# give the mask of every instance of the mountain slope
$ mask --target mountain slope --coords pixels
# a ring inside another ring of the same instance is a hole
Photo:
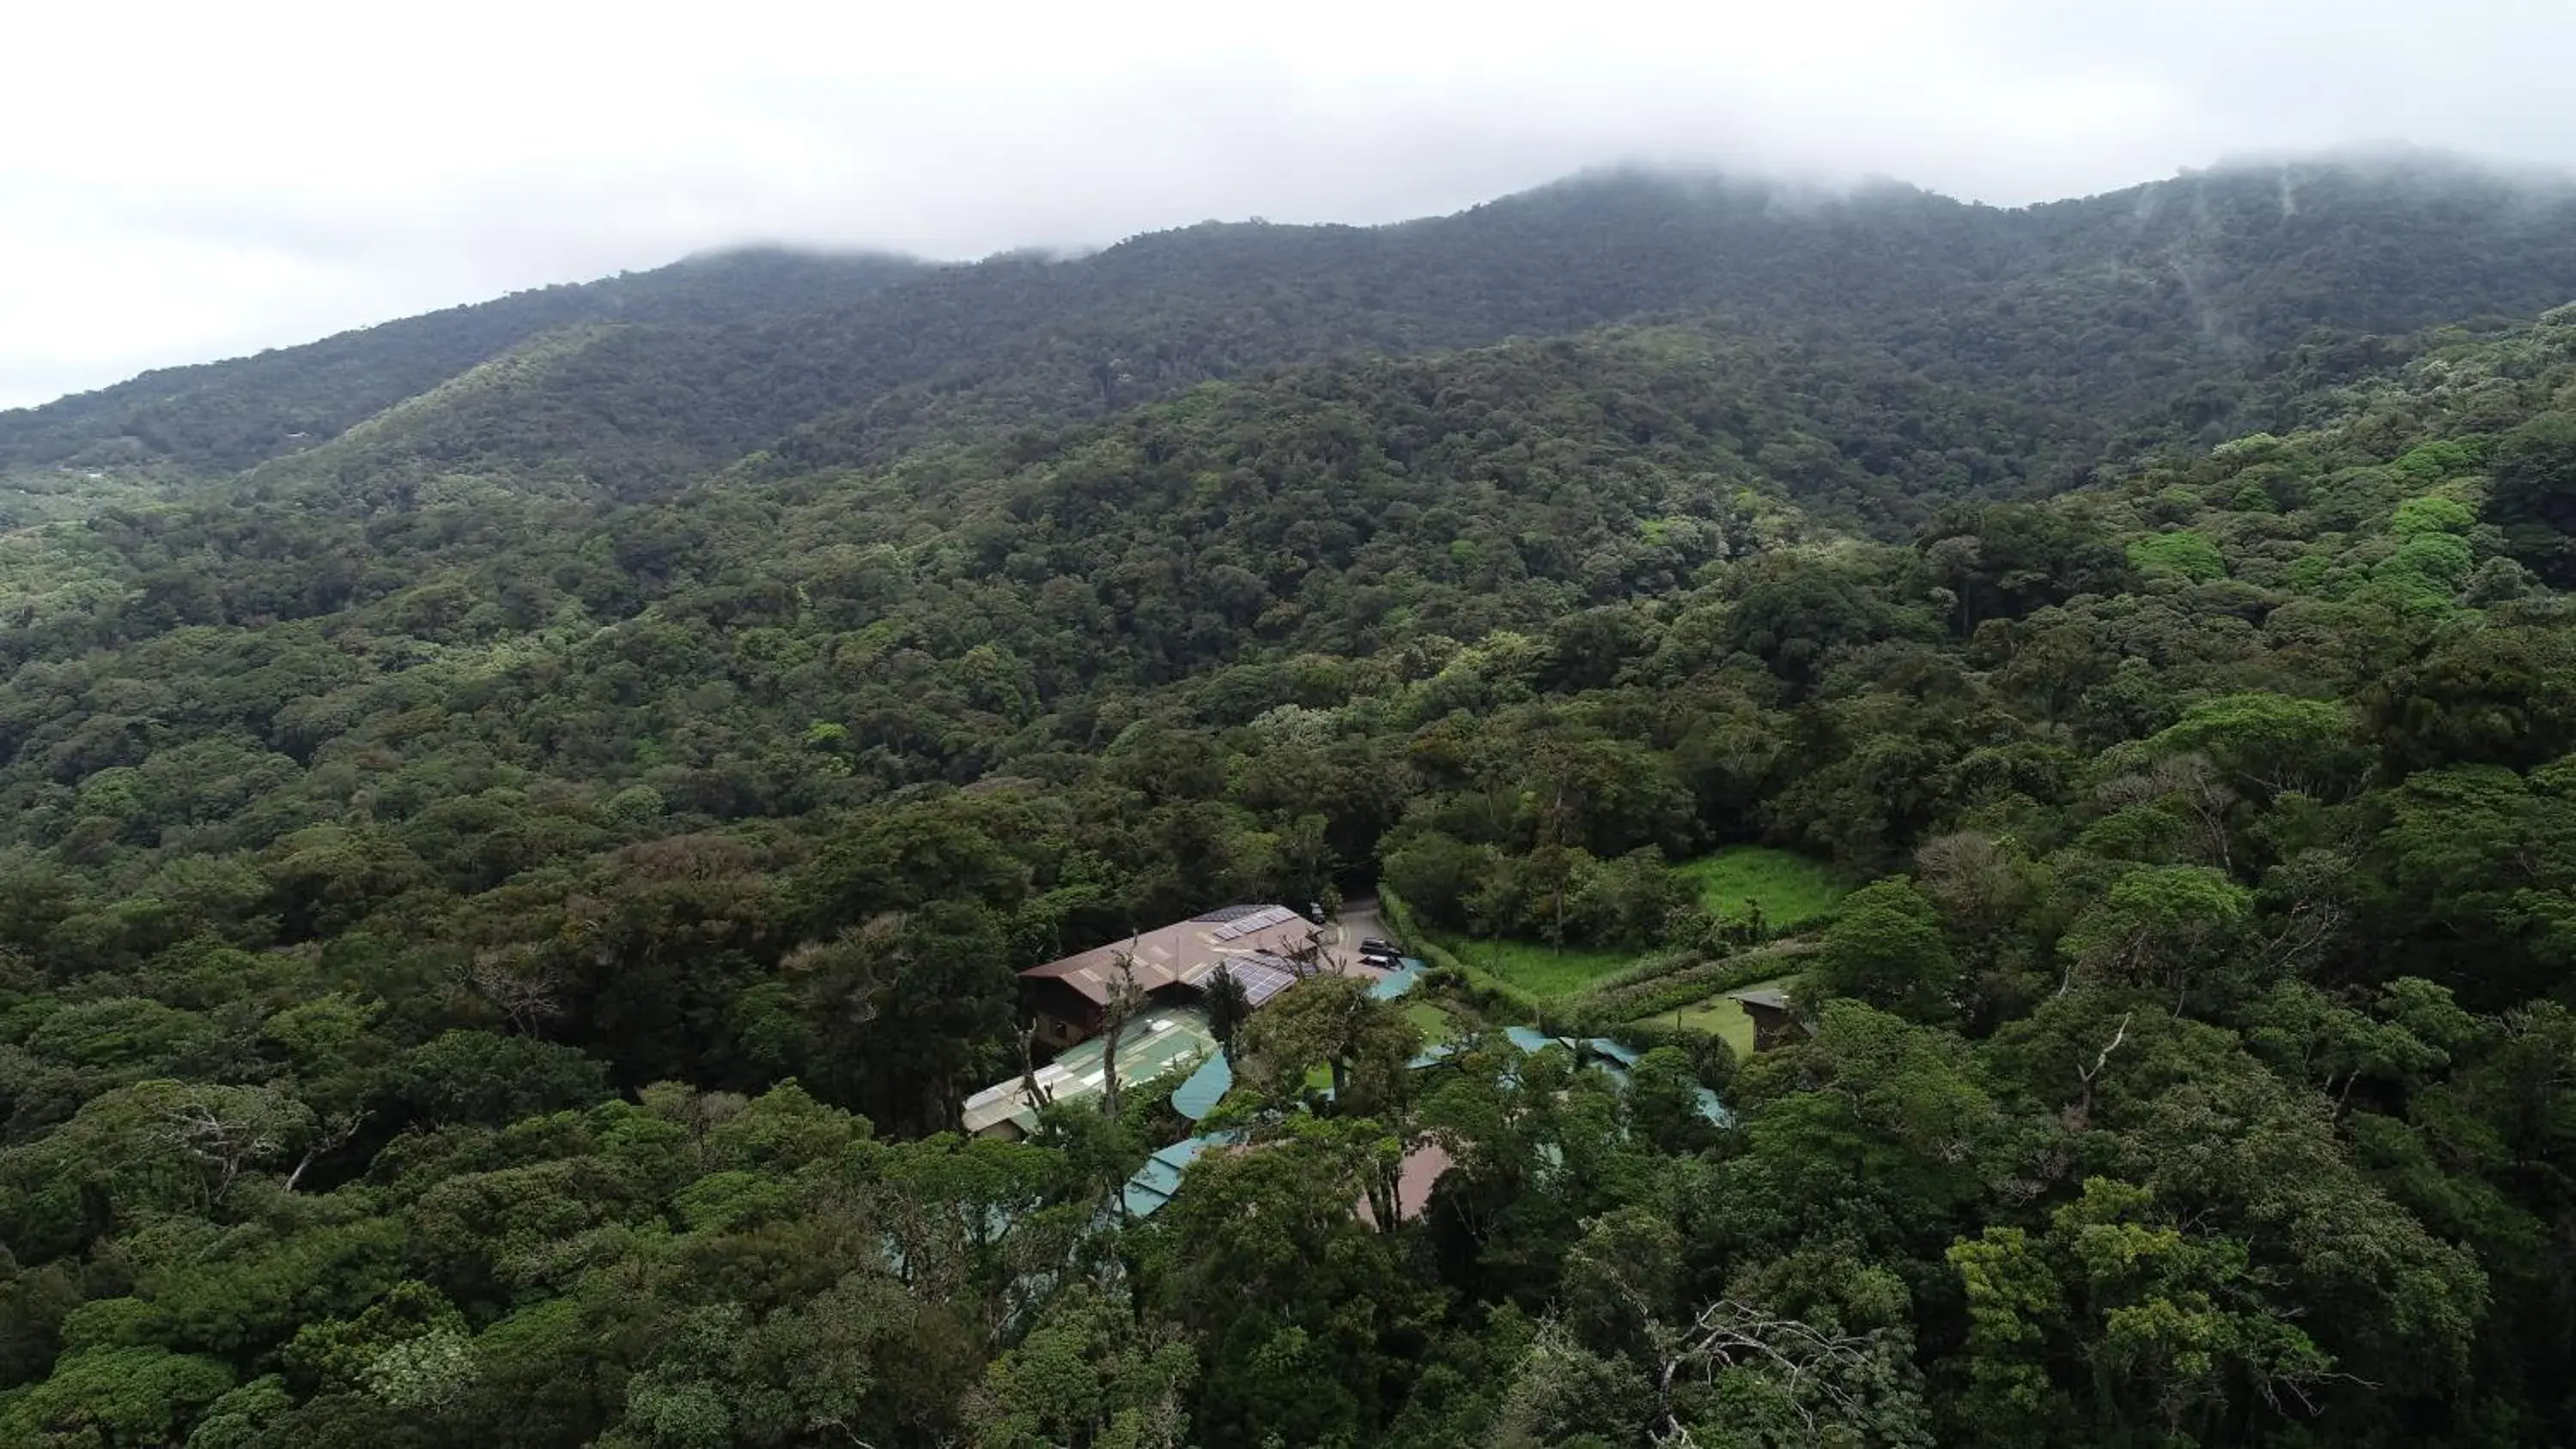
[[[231,471],[339,432],[534,337],[565,326],[614,322],[644,326],[701,327],[765,316],[827,309],[917,274],[923,264],[887,256],[826,256],[751,249],[696,258],[653,271],[574,286],[556,286],[446,310],[237,360],[153,371],[122,384],[34,408],[0,412],[0,470],[66,464],[86,466],[167,463],[197,472]]]
[[[967,269],[874,297],[842,316],[787,322],[779,331],[817,393],[851,399],[777,448],[794,467],[885,457],[947,420],[973,425],[1092,412],[1200,381],[1310,356],[1483,344],[1510,335],[1551,335],[1622,319],[1716,316],[1739,330],[1851,355],[2052,410],[2090,448],[2126,425],[2163,434],[2239,427],[2260,398],[2249,378],[2307,334],[2401,331],[2488,312],[2521,317],[2576,296],[2576,188],[2521,188],[2472,169],[2326,165],[2215,172],[2023,213],[1973,207],[1897,186],[1824,196],[1770,184],[1620,174],[1579,179],[1450,217],[1373,230],[1214,225],[1138,239],[1090,259]],[[2283,188],[2311,198],[2305,209],[2283,216]]]
[[[885,261],[756,257],[523,296],[290,350],[0,416],[0,463],[140,456],[222,471],[334,432],[553,328],[624,321],[554,355],[541,396],[464,390],[447,401],[457,419],[427,428],[437,466],[545,468],[650,482],[769,447],[792,469],[884,458],[930,435],[1096,414],[1207,380],[1330,355],[1470,346],[1630,320],[1716,316],[1739,330],[1848,354],[2049,410],[2079,448],[2264,422],[2258,375],[2302,337],[2397,332],[2480,314],[2527,315],[2576,296],[2576,186],[2511,181],[2463,164],[2421,159],[2233,167],[2018,212],[1971,206],[1896,185],[1831,195],[1775,183],[1618,173],[1580,178],[1446,217],[1375,229],[1213,224],[1139,238],[1079,260],[1008,256],[970,267],[923,269]]]

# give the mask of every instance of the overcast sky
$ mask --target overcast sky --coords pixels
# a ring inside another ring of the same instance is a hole
[[[2104,190],[2241,153],[2396,140],[2563,168],[2576,162],[2576,0],[1566,0],[1555,3],[1056,3],[702,0],[684,7],[475,0],[394,6],[293,0],[12,0],[0,81],[0,407],[30,404],[159,365],[228,356],[534,285],[644,268],[729,241],[780,240],[970,258],[1015,245],[1083,245],[1208,218],[1377,221],[1450,210],[1589,165],[1643,159],[1904,180],[2003,204]]]

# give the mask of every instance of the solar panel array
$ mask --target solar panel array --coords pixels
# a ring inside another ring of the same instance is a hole
[[[1211,933],[1214,940],[1221,942],[1234,940],[1246,935],[1281,924],[1295,917],[1295,912],[1284,906],[1271,906],[1222,925]]]
[[[1243,986],[1248,1004],[1256,1008],[1296,983],[1297,977],[1287,962],[1279,958],[1260,955],[1246,955],[1228,960],[1223,965]]]

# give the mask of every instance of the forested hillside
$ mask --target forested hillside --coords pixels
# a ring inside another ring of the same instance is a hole
[[[2458,169],[2238,169],[2012,214],[1887,187],[1845,196],[1593,178],[1400,229],[1217,227],[1140,239],[1092,258],[939,269],[760,256],[523,298],[96,395],[0,419],[10,465],[115,475],[0,546],[0,1441],[49,1446],[1555,1446],[2555,1446],[2576,1401],[2576,615],[2576,243],[2567,200]],[[1232,1032],[1233,1086],[1168,1207],[1138,1217],[1120,1185],[1187,1127],[1161,1081],[1046,1112],[1027,1142],[958,1136],[962,1099],[1027,1068],[1016,970],[1223,905],[1375,895],[1432,970],[1402,1002],[1309,980]],[[1710,894],[1746,860],[1799,863],[1813,889],[1796,912]],[[1790,1001],[1788,1038],[1754,1053],[1715,1024],[1757,982]],[[1624,1042],[1606,1067],[1504,1030]]]
[[[798,468],[883,460],[921,440],[985,426],[1091,417],[1202,382],[1335,355],[1474,346],[1628,321],[1725,314],[1735,331],[1829,353],[1864,373],[1930,377],[2043,409],[2078,448],[2041,457],[2082,463],[2105,443],[2273,423],[2281,372],[2384,363],[2365,338],[2470,318],[2527,316],[2576,293],[2576,185],[2502,178],[2455,160],[2385,157],[2233,166],[2052,206],[2000,211],[1889,184],[1837,194],[1785,183],[1620,173],[1579,178],[1451,216],[1378,229],[1214,224],[1142,237],[1079,260],[1012,254],[969,267],[925,268],[889,259],[744,254],[578,288],[557,288],[216,366],[167,372],[0,419],[0,467],[151,463],[216,472],[309,447],[406,398],[431,394],[411,456],[445,467],[526,467],[628,490],[772,444]],[[505,387],[475,371],[515,357]]]
[[[485,304],[452,309],[239,360],[149,372],[123,384],[35,408],[0,413],[0,471],[58,465],[84,470],[113,466],[154,465],[198,473],[232,471],[331,437],[531,340],[559,330],[606,327],[680,331],[751,324],[840,305],[928,270],[907,259],[867,255],[823,256],[777,251],[746,251],[696,258],[646,274],[527,292]]]

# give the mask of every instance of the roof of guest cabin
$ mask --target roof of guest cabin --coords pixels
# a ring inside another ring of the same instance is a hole
[[[1174,985],[1198,985],[1222,961],[1231,958],[1285,958],[1313,944],[1318,933],[1314,924],[1287,907],[1276,905],[1243,905],[1226,908],[1022,971],[1027,980],[1057,980],[1097,1005],[1107,1005],[1116,986],[1121,954],[1132,957],[1135,987],[1147,993]]]

